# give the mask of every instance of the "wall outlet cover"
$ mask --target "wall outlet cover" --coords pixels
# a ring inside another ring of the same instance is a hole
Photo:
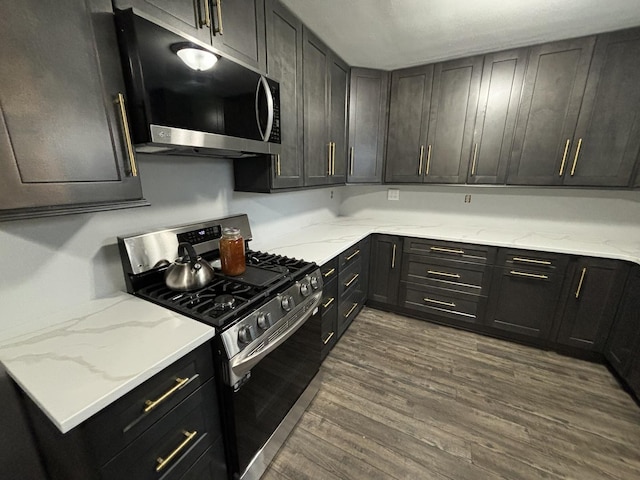
[[[387,199],[389,200],[398,201],[400,196],[400,190],[398,189],[393,189],[389,188],[388,191]]]

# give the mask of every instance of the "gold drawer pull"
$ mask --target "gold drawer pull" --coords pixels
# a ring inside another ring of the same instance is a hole
[[[418,176],[420,176],[422,175],[422,171],[424,152],[424,146],[422,145],[420,146],[419,163]]]
[[[349,166],[350,175],[353,176],[354,174],[354,147],[350,147],[350,168]]]
[[[575,298],[578,299],[580,295],[583,283],[587,270],[587,269],[585,266],[582,270],[581,276],[579,282],[577,289],[575,293]]]
[[[331,276],[334,272],[335,274],[335,268],[331,268],[331,269],[324,273],[323,275],[325,278]]]
[[[158,464],[155,469],[157,473],[158,472],[162,471],[195,437],[198,431],[189,432],[184,431],[182,432],[186,437],[184,441],[165,458],[159,457],[157,459]]]
[[[358,306],[358,303],[354,303],[352,307],[350,309],[344,316],[344,318],[348,318]]]
[[[277,154],[276,157],[276,174],[277,176],[281,176],[281,158],[280,154]]]
[[[559,176],[562,177],[563,175],[566,163],[567,154],[569,149],[571,139],[567,139],[565,145],[562,161],[559,173]]]
[[[438,252],[450,253],[457,254],[464,254],[464,250],[458,249],[453,249],[441,247],[432,246],[431,248],[430,246],[430,250]]]
[[[344,286],[348,288],[348,287],[352,285],[355,280],[359,277],[359,273],[358,275],[357,273],[353,275],[353,276],[349,281],[344,284]]]
[[[350,255],[351,256],[346,257],[346,261],[349,261],[356,256],[360,254],[360,250],[359,249]]]
[[[431,152],[432,146],[429,144],[427,150],[427,160],[426,164],[425,175],[429,175],[430,168]]]
[[[427,298],[423,298],[423,301],[436,304],[441,305],[452,307],[456,307],[455,303],[451,302],[447,302],[433,299]]]
[[[520,257],[513,257],[512,260],[514,261],[533,264],[546,265],[551,265],[552,263],[551,261],[543,260],[532,259]]]
[[[328,308],[334,301],[335,300],[334,297],[330,297],[327,302],[322,305],[324,309]]]
[[[191,378],[177,378],[174,380],[178,383],[160,397],[154,401],[150,400],[146,400],[145,403],[146,406],[143,411],[147,413],[155,408],[187,383]]]
[[[537,274],[515,271],[511,270],[513,271],[510,271],[510,274],[518,276],[531,278],[542,279],[548,279],[548,275]]]
[[[460,278],[460,275],[458,274],[453,274],[445,272],[434,271],[432,270],[428,270],[427,273],[430,274],[436,275],[453,278]]]
[[[575,171],[577,164],[582,143],[582,138],[579,138],[574,159],[570,173],[570,176],[574,176]]]
[[[218,28],[217,28],[215,33],[217,33],[221,35],[223,35],[223,23],[222,8],[221,4],[222,0],[217,0],[216,2],[218,18]]]
[[[121,118],[123,133],[124,133],[125,145],[130,166],[130,170],[131,176],[136,177],[138,176],[137,166],[134,153],[126,110],[124,94],[118,92],[115,102],[119,106],[119,110]]]
[[[477,142],[474,146],[473,157],[472,163],[471,176],[474,176],[476,171],[477,150],[478,145]]]
[[[334,334],[333,330],[324,341],[323,339],[323,344],[326,345],[331,339],[334,335]]]
[[[391,268],[393,269],[395,268],[396,258],[396,251],[397,247],[395,243],[393,244],[392,255]]]

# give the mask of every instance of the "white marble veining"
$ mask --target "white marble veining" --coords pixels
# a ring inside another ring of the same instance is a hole
[[[628,225],[609,225],[569,222],[509,219],[504,218],[423,214],[396,212],[392,215],[373,215],[368,212],[362,215],[345,216],[313,224],[275,239],[261,242],[254,240],[250,247],[299,258],[322,264],[371,233],[380,233],[507,247],[626,260],[640,264],[640,226]]]
[[[0,359],[11,376],[59,429],[64,434],[120,397],[214,336],[213,328],[131,295],[120,293],[107,298],[98,299],[57,314],[36,319],[31,322],[0,332]]]

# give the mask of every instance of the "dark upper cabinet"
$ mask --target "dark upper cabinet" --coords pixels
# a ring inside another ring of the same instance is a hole
[[[384,71],[360,68],[352,68],[350,75],[348,163],[347,178],[347,183],[370,182],[381,182],[383,165],[387,120],[387,113],[389,78],[389,73]]]
[[[346,131],[346,108],[348,76],[348,66],[334,54],[310,30],[303,28],[303,87],[304,109],[304,166],[305,186],[345,183]]]
[[[505,182],[511,148],[526,65],[528,49],[518,49],[485,55],[475,126],[471,159],[468,170],[467,183],[474,184],[501,184]]]
[[[114,0],[115,7],[126,8],[132,7],[141,12],[203,42],[210,44],[219,51],[260,71],[266,71],[265,24],[265,0],[145,0]]]
[[[110,1],[46,3],[31,0],[6,2],[0,22],[0,122],[0,163],[3,173],[0,179],[0,219],[7,219],[107,209],[146,204],[140,201],[142,193],[132,148],[126,137],[128,131],[125,106],[118,103],[118,95],[124,92]]]
[[[635,265],[630,272],[624,290],[624,294],[616,314],[616,318],[604,350],[605,357],[622,377],[626,377],[631,362],[635,355],[640,358],[640,294],[640,267]]]
[[[595,37],[582,38],[545,44],[531,48],[520,104],[511,159],[511,163],[507,180],[507,184],[546,185],[561,185],[565,171],[570,167],[570,149],[575,130],[592,54],[595,42]]]
[[[281,115],[284,120],[281,125],[281,154],[273,159],[274,164],[271,170],[273,188],[293,187],[302,186],[304,182],[303,171],[303,138],[302,53],[302,23],[287,9],[278,0],[267,0],[266,5],[267,61],[267,71],[269,76],[280,83],[280,103]],[[241,167],[242,162],[237,162],[236,168]]]
[[[371,250],[369,266],[370,276],[368,290],[368,299],[380,303],[390,305],[397,305],[398,299],[398,293],[402,263],[402,237],[383,235],[373,235],[371,242]]]
[[[422,182],[424,169],[425,149],[431,102],[434,66],[429,65],[420,67],[395,71],[391,75],[391,83],[385,178],[385,182],[394,183]]]
[[[640,147],[640,50],[640,29],[598,35],[578,121],[564,178],[564,185],[607,186],[628,186]]]
[[[424,173],[424,181],[430,183],[464,183],[467,175],[467,167],[470,157],[480,84],[482,72],[483,56],[478,56],[436,64],[434,75],[427,141],[427,149]]]
[[[601,353],[610,331],[623,290],[628,271],[627,265],[623,262],[612,260],[585,257],[578,260],[570,269],[574,272],[567,277],[564,308],[557,321],[558,328],[555,340],[557,343],[595,352]]]

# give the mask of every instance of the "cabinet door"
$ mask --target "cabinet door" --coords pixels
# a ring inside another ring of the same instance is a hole
[[[389,73],[378,70],[356,68],[351,70],[349,116],[349,144],[347,182],[352,183],[365,182],[380,183],[382,179],[382,172],[386,131]]]
[[[346,145],[347,107],[348,65],[332,54],[329,65],[329,74],[330,88],[329,107],[330,111],[329,120],[329,141],[333,143],[331,153],[332,157],[331,174],[328,183],[335,184],[345,183],[346,175]]]
[[[607,359],[618,373],[623,377],[625,377],[638,342],[640,339],[640,294],[640,267],[635,266],[628,278],[623,298],[617,313],[615,322],[608,339],[604,352]]]
[[[272,184],[274,188],[281,188],[302,186],[304,181],[303,174],[303,139],[302,76],[302,23],[277,0],[267,0],[267,18],[266,27],[268,51],[267,64],[269,76],[280,83],[280,106],[282,119],[286,119],[281,125],[281,154],[275,158],[275,165],[272,171]]]
[[[474,184],[501,184],[505,182],[508,163],[512,145],[518,108],[528,53],[526,48],[486,55],[485,56],[474,135],[472,154],[467,183]]]
[[[640,54],[640,28],[598,36],[577,126],[570,158],[571,165],[564,177],[564,184],[571,185],[616,186],[628,186],[640,147]]]
[[[430,109],[427,152],[424,181],[430,183],[460,183],[465,181],[467,176],[467,167],[470,156],[480,83],[482,73],[483,57],[479,56],[439,64],[435,65],[432,100]]]
[[[387,157],[385,181],[395,183],[422,182],[424,169],[425,151],[428,123],[428,116],[431,103],[433,75],[434,65],[396,71],[392,73],[387,144]]]
[[[385,304],[392,305],[396,305],[398,298],[398,292],[402,262],[401,258],[402,254],[402,238],[400,237],[385,235],[373,235],[371,246],[370,267],[370,274],[368,294],[368,299]]]
[[[211,0],[212,32],[212,45],[224,53],[251,66],[260,71],[266,71],[265,24],[265,0]],[[204,2],[209,0],[200,0]]]
[[[328,81],[327,74],[329,62],[329,53],[327,47],[314,36],[306,27],[303,31],[303,85],[304,107],[304,163],[305,185],[323,185],[327,183],[331,164],[331,146],[328,139],[328,104],[327,100],[328,90]]]
[[[627,266],[621,262],[612,260],[584,258],[578,261],[570,282],[563,314],[560,320],[556,341],[561,344],[597,352],[602,352],[610,330],[622,293],[628,270]]]
[[[596,37],[587,37],[535,46],[531,49],[521,99],[507,184],[556,185],[562,184],[564,174],[569,163],[569,148],[573,138],[592,53]]]
[[[124,206],[123,202],[142,198],[142,194],[133,151],[126,149],[119,106],[114,103],[119,92],[124,92],[110,1],[85,2],[81,0],[46,4],[34,0],[6,2],[0,22],[0,118],[0,208],[0,217],[11,218],[22,216],[49,215],[56,211],[48,207],[81,204],[85,211],[108,208],[107,203]],[[35,28],[26,28],[26,20]]]

